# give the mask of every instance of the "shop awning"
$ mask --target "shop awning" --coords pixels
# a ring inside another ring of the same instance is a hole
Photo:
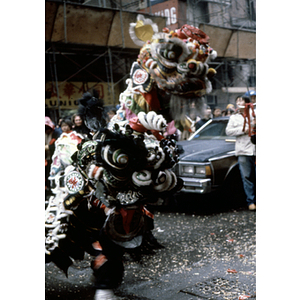
[[[134,44],[129,34],[129,25],[136,22],[138,13],[88,6],[72,4],[54,1],[46,1],[45,9],[46,9],[45,19],[46,23],[45,28],[45,36],[46,42],[60,42],[74,44],[90,45],[112,47],[117,47],[137,49],[141,47]],[[157,24],[160,32],[166,25],[166,18],[155,16],[146,16]]]

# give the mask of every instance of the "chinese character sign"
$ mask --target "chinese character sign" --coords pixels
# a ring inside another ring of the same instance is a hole
[[[90,82],[86,83],[80,82],[58,82],[58,86],[60,105],[60,109],[77,109],[78,104],[78,99],[82,98],[83,93],[91,89],[97,90],[99,94],[99,98],[104,100],[105,105],[113,105],[118,103],[119,91],[118,85],[114,87],[115,103],[113,97],[111,90],[111,86],[109,84],[105,83]],[[46,94],[48,94],[46,101],[46,105],[50,108],[58,106],[58,101],[57,97],[56,86],[51,83],[53,82],[46,82]]]

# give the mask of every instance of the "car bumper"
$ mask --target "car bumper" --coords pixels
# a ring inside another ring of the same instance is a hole
[[[211,179],[190,178],[186,177],[180,177],[183,181],[183,187],[180,192],[193,193],[198,193],[203,194],[210,193],[211,191]]]

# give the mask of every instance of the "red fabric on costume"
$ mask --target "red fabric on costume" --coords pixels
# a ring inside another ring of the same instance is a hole
[[[123,220],[123,227],[127,235],[130,231],[130,226],[133,216],[135,212],[135,210],[126,210],[122,208],[121,207],[120,212],[121,213]]]
[[[157,94],[155,89],[153,89],[148,93],[141,93],[145,99],[149,106],[149,110],[152,111],[157,111],[161,109],[160,104],[158,99]]]
[[[142,210],[146,216],[150,217],[150,218],[154,219],[154,214],[153,214],[148,210],[144,207],[143,206]]]
[[[82,139],[74,133],[72,133],[70,136],[72,140],[76,140],[78,143],[79,145],[81,143]],[[67,133],[73,132],[72,130]]]

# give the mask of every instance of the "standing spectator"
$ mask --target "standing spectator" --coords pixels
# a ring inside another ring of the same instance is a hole
[[[69,119],[63,119],[61,123],[61,128],[63,133],[68,133],[72,132],[72,128],[73,124],[71,120]]]
[[[222,116],[230,116],[235,113],[235,110],[232,108],[227,108],[222,112]]]
[[[216,107],[213,112],[213,118],[216,118],[222,116],[222,112],[220,108]]]
[[[234,104],[231,104],[231,103],[227,105],[225,110],[224,111],[223,117],[224,116],[229,116],[233,114],[236,110]]]
[[[62,132],[61,126],[61,122],[64,120],[61,118],[60,117],[58,123],[55,127],[55,130],[58,134],[60,136]]]
[[[195,131],[196,131],[202,126],[209,120],[212,118],[212,112],[210,106],[207,106],[205,113],[203,118],[195,124]]]
[[[61,127],[63,132],[59,138],[55,142],[55,149],[54,153],[52,157],[53,162],[52,162],[50,170],[50,180],[54,178],[56,174],[63,170],[72,163],[71,157],[77,150],[77,145],[82,142],[83,136],[72,130],[72,121],[69,119],[64,119],[61,124]]]
[[[235,110],[235,108],[234,104],[231,104],[231,103],[227,105],[226,108],[227,109],[231,109]]]
[[[252,98],[251,99],[251,103],[256,103],[256,91],[250,90],[252,91],[247,91],[244,95],[244,96]]]
[[[73,124],[72,127],[72,129],[78,133],[82,134],[85,138],[91,138],[89,129],[86,126],[83,121],[82,117],[78,114],[74,114],[71,119]]]
[[[236,136],[235,153],[238,158],[239,166],[240,171],[243,183],[244,190],[247,197],[246,201],[248,205],[249,210],[255,210],[256,208],[256,147],[251,141],[249,134],[249,129],[251,132],[251,129],[245,121],[245,115],[244,117],[246,103],[250,103],[250,98],[245,96],[237,97],[236,102],[238,109],[237,113],[233,114],[230,118],[228,124],[226,128],[226,134],[230,136]]]

